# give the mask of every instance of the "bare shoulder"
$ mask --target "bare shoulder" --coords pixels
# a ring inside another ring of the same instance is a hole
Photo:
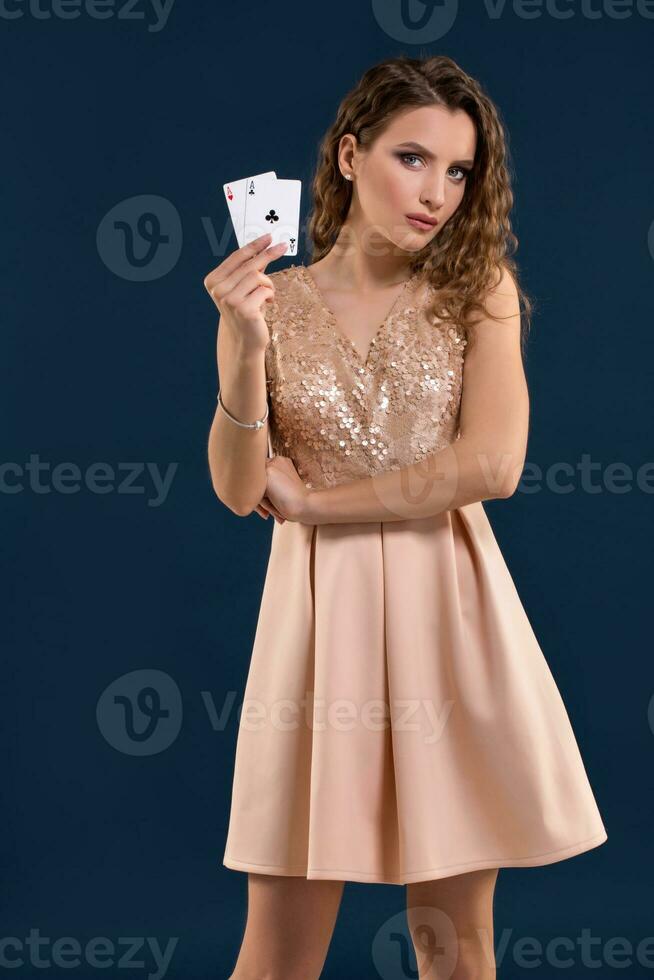
[[[515,281],[509,270],[503,266],[496,276],[496,280],[483,296],[482,300],[488,315],[479,317],[479,311],[475,312],[477,322],[470,323],[469,329],[471,342],[467,354],[472,357],[474,348],[480,354],[490,346],[499,345],[512,347],[518,350],[520,346],[521,322],[519,295]]]
[[[496,319],[515,324],[514,318],[519,318],[519,299],[517,287],[513,276],[506,267],[502,266],[498,273],[495,284],[490,287],[485,298],[485,305],[492,318],[486,322],[494,323]]]

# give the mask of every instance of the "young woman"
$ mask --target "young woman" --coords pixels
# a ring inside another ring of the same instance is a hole
[[[308,980],[321,975],[345,880],[405,884],[410,928],[421,978],[493,977],[493,897],[498,867],[547,865],[598,846],[607,838],[562,698],[532,630],[483,508],[482,500],[508,497],[515,491],[525,459],[530,407],[522,359],[526,328],[521,326],[520,299],[528,316],[532,306],[516,280],[506,139],[497,110],[477,82],[447,57],[416,59],[401,56],[371,67],[344,101],[324,139],[313,185],[314,209],[309,223],[314,260],[265,275],[266,265],[282,253],[264,238],[231,254],[204,281],[222,316],[217,345],[221,394],[210,436],[209,459],[215,493],[236,514],[273,514],[276,521],[240,723],[224,866],[248,872],[248,922],[232,980],[265,977]]]

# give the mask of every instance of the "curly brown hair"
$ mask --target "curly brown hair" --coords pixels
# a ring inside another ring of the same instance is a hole
[[[478,83],[447,56],[431,56],[419,59],[401,55],[383,61],[369,68],[341,102],[335,119],[321,141],[312,184],[313,208],[308,219],[308,236],[313,245],[311,261],[316,262],[331,250],[348,215],[353,185],[343,178],[337,161],[341,136],[351,132],[364,152],[384,130],[395,113],[417,107],[437,105],[466,111],[475,125],[477,140],[475,159],[460,206],[436,238],[422,249],[411,264],[411,273],[420,272],[436,290],[435,299],[427,314],[457,324],[471,341],[471,327],[485,317],[492,317],[484,304],[488,291],[499,282],[503,268],[513,277],[521,304],[521,345],[524,354],[534,304],[519,285],[516,263],[511,257],[519,243],[512,230],[509,218],[514,199],[511,187],[508,141],[499,112]],[[482,314],[474,321],[471,316],[476,310]]]

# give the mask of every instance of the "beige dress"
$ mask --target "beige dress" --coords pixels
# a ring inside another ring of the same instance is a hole
[[[224,866],[257,873],[398,884],[434,879],[489,867],[547,865],[593,848],[608,839],[561,696],[528,620],[481,502],[420,519],[311,526],[295,522],[275,524],[239,727]],[[465,342],[455,328],[426,317],[427,284],[412,276],[378,331],[365,362],[340,330],[311,273],[300,264],[272,273],[276,296],[264,309],[271,336],[266,353],[271,453],[290,457],[307,486],[329,486],[411,464],[457,439]]]

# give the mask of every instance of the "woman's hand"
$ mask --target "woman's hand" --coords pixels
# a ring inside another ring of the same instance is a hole
[[[274,456],[266,461],[267,482],[265,494],[255,511],[265,518],[270,512],[280,524],[286,520],[301,522],[305,509],[306,503],[311,491],[302,481],[290,457]]]
[[[276,293],[271,278],[262,271],[271,261],[282,256],[287,246],[287,242],[281,242],[274,246],[267,247],[271,234],[267,233],[254,241],[232,253],[205,277],[204,285],[220,313],[221,329],[232,335],[239,347],[247,352],[264,350],[269,342],[268,328],[262,311],[264,303],[272,301]]]

